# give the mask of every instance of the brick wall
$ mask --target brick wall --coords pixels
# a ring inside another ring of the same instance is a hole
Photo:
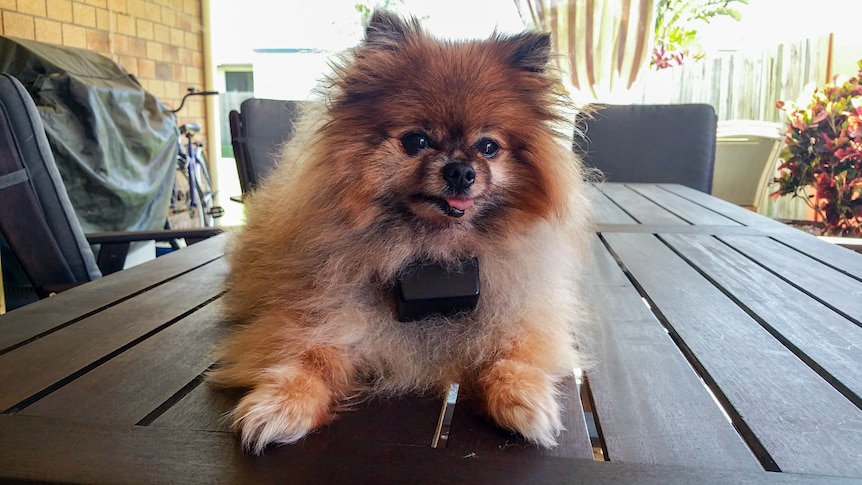
[[[204,67],[201,0],[0,0],[0,35],[29,39],[54,44],[90,49],[111,58],[137,77],[145,89],[171,108],[176,108],[189,87],[204,88]],[[179,116],[180,123],[193,122],[205,123],[205,105],[201,97],[189,99]]]

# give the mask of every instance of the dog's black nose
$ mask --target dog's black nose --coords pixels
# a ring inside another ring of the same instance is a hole
[[[451,189],[457,192],[466,190],[475,183],[476,174],[474,169],[470,164],[462,162],[451,162],[444,165],[442,172],[442,176]]]

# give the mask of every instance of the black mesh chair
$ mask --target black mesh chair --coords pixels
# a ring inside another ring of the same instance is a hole
[[[717,116],[712,106],[705,104],[679,104],[673,105],[594,105],[577,117],[574,149],[582,155],[586,165],[601,170],[607,182],[658,183],[678,183],[711,194],[715,155]]]
[[[3,250],[3,278],[7,308],[12,309],[28,302],[122,269],[131,241],[170,241],[184,238],[188,244],[219,233],[222,229],[214,228],[173,231],[145,231],[84,234],[58,170],[36,105],[21,83],[14,76],[0,73],[0,201],[0,246]],[[20,269],[26,277],[22,283],[13,272]],[[97,255],[91,245],[100,245]]]
[[[250,192],[271,172],[278,160],[281,146],[294,134],[295,123],[303,112],[303,102],[256,98],[251,98],[242,102],[239,111],[233,110],[229,113],[230,130],[240,183],[243,194]]]

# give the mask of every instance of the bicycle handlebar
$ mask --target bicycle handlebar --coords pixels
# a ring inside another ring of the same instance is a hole
[[[182,109],[185,103],[187,98],[193,96],[206,96],[217,95],[220,93],[216,91],[198,91],[194,88],[188,88],[188,94],[184,95],[178,108],[171,110],[172,113],[176,113]]]

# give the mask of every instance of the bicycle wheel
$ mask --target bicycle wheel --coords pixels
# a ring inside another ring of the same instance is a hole
[[[198,146],[196,150],[197,161],[197,165],[196,187],[202,213],[202,219],[205,227],[211,227],[215,225],[215,218],[221,217],[223,210],[214,204],[217,192],[214,190],[208,168],[208,163],[202,146]]]
[[[190,183],[189,190],[190,207],[192,219],[196,220],[199,227],[207,227],[207,220],[205,203],[201,195],[200,184],[200,162],[194,159],[189,162],[187,170],[187,175]]]
[[[202,223],[200,206],[199,202],[193,203],[192,193],[194,182],[189,178],[188,165],[184,159],[179,159],[176,169],[168,219],[172,228],[177,229],[201,227]]]

